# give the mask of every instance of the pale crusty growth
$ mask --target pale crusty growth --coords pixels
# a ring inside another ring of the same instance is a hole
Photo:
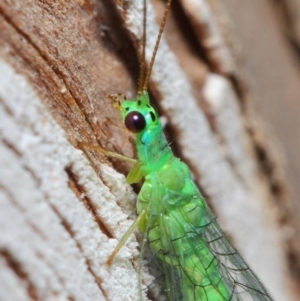
[[[65,300],[71,296],[75,300],[138,300],[137,279],[136,272],[128,260],[133,258],[132,251],[124,247],[115,260],[114,265],[108,268],[105,263],[117,242],[111,236],[121,237],[131,223],[126,214],[122,212],[116,202],[129,204],[132,212],[135,197],[130,186],[126,185],[124,177],[105,165],[99,166],[102,177],[97,176],[87,160],[83,156],[82,152],[76,149],[67,141],[65,134],[49,114],[26,80],[1,60],[0,65],[0,124],[1,146],[0,167],[1,171],[0,182],[0,222],[1,226],[0,245],[0,300],[31,300],[32,296],[38,300],[53,300],[54,295],[57,300]],[[135,251],[136,242],[127,243]],[[137,257],[136,250],[133,255]]]

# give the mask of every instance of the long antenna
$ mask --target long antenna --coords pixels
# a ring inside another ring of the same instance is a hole
[[[145,79],[146,69],[146,58],[145,54],[146,44],[146,39],[147,41],[146,34],[147,16],[147,5],[146,0],[144,0],[143,13],[143,26],[142,45],[142,61],[140,65],[139,84],[138,88],[138,92],[141,92],[143,89]]]
[[[149,67],[146,77],[142,86],[142,90],[141,91],[139,87],[139,92],[141,92],[147,89],[150,78],[150,77],[154,63],[157,52],[162,35],[166,22],[168,14],[169,13],[172,0],[168,0],[161,24],[160,27],[157,39],[155,45],[153,53]],[[143,54],[145,51],[146,50],[143,50]]]

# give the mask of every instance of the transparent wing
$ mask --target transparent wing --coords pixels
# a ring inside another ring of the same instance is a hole
[[[148,212],[159,212],[159,214],[150,216],[146,234],[147,244],[143,250],[149,250],[145,254],[147,264],[155,280],[149,286],[150,295],[154,300],[183,301],[272,301],[272,299],[262,284],[229,241],[204,201],[201,197],[198,201],[194,199],[188,203],[194,205],[188,211],[181,207],[168,206],[155,211],[151,210]],[[190,217],[192,211],[201,213],[198,224]]]
[[[211,221],[206,227],[204,232],[200,236],[205,242],[214,257],[214,261],[218,263],[216,265],[220,274],[230,291],[230,298],[227,300],[258,301],[271,301],[272,299],[267,291],[254,273],[249,267],[234,247],[233,247],[208,208],[207,209],[207,213]]]

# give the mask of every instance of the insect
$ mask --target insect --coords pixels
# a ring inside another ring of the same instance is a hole
[[[150,263],[154,266],[153,270],[163,288],[162,292],[166,300],[173,301],[177,300],[192,301],[223,301],[262,300],[269,301],[273,300],[262,284],[228,240],[192,179],[187,165],[174,156],[165,136],[156,110],[151,106],[147,89],[148,84],[155,57],[165,24],[172,0],[168,0],[167,5],[150,64],[147,73],[143,62],[141,70],[139,87],[136,100],[126,100],[124,96],[119,94],[110,95],[112,100],[121,113],[122,119],[127,129],[136,135],[136,144],[138,159],[127,177],[127,182],[131,184],[145,180],[138,195],[137,206],[138,218],[119,243],[107,262],[111,264],[116,254],[136,228],[145,236],[142,245],[142,253],[148,249],[151,254]],[[143,57],[145,58],[145,23],[144,25]],[[123,157],[107,152],[107,155],[121,158]],[[144,21],[146,12],[144,7]]]

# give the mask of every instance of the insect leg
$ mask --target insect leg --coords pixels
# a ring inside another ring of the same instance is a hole
[[[118,244],[111,255],[110,256],[107,262],[108,265],[111,265],[113,260],[115,256],[118,252],[123,246],[126,242],[131,234],[135,231],[137,227],[142,227],[145,222],[146,212],[146,210],[143,210],[136,220],[126,232],[122,238],[120,240]]]
[[[135,164],[138,162],[136,159],[133,159],[120,154],[115,152],[105,150],[98,146],[95,146],[91,144],[82,142],[78,142],[77,145],[78,148],[82,150],[86,155],[86,149],[89,149],[94,151],[99,152],[105,155],[106,156],[128,162]]]

